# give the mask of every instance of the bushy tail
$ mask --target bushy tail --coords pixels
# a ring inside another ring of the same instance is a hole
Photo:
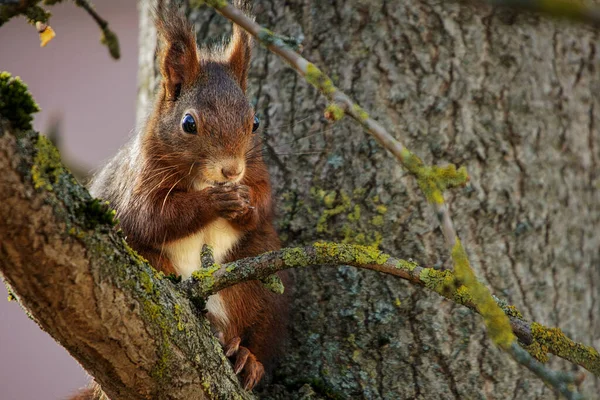
[[[96,382],[92,382],[87,388],[83,389],[77,393],[73,396],[68,399],[70,400],[109,400],[100,387]]]

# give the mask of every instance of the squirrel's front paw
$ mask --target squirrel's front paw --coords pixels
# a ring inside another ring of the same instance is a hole
[[[252,353],[249,349],[240,345],[241,341],[240,337],[235,337],[226,345],[224,350],[227,357],[235,359],[234,367],[234,371],[237,375],[244,371],[244,378],[243,382],[245,390],[251,390],[260,382],[264,375],[264,366]]]
[[[211,197],[216,211],[219,216],[228,220],[233,220],[242,217],[255,208],[250,205],[250,196],[249,189],[246,185],[228,184],[211,187],[206,189]]]

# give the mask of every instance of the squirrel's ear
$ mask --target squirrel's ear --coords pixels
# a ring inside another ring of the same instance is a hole
[[[248,74],[251,58],[251,40],[249,34],[237,25],[234,25],[232,38],[226,52],[228,65],[230,69],[243,91],[246,92]]]
[[[169,11],[159,13],[156,19],[157,30],[160,41],[160,68],[166,95],[169,100],[176,100],[180,94],[181,87],[195,82],[200,72],[199,56],[193,27],[189,23],[186,18],[175,12]]]

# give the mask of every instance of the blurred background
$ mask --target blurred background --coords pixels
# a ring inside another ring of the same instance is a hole
[[[100,30],[87,13],[70,2],[51,7],[53,15],[50,22],[57,35],[45,48],[41,48],[37,32],[24,18],[14,19],[0,28],[0,69],[21,77],[42,109],[35,117],[34,127],[42,133],[59,132],[59,145],[64,161],[80,174],[88,174],[112,155],[127,139],[134,128],[135,118],[138,24],[136,1],[104,0],[95,2],[96,9],[119,37],[121,48],[121,58],[118,62],[111,59],[105,46],[99,43]],[[2,400],[64,399],[88,382],[87,374],[72,357],[48,335],[32,322],[15,302],[8,302],[6,288],[0,283],[0,396]]]

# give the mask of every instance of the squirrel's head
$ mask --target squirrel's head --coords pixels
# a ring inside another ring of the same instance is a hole
[[[255,132],[258,128],[259,122],[245,95],[251,55],[251,43],[249,35],[235,25],[230,43],[222,49],[202,52],[197,47],[194,30],[185,18],[174,12],[161,12],[157,17],[156,22],[160,43],[159,59],[162,82],[154,112],[145,133],[144,142],[147,155],[164,165],[177,167],[180,176],[183,172],[188,177],[180,177],[198,188],[221,182],[238,182],[242,180],[249,165],[259,159],[260,148]]]

